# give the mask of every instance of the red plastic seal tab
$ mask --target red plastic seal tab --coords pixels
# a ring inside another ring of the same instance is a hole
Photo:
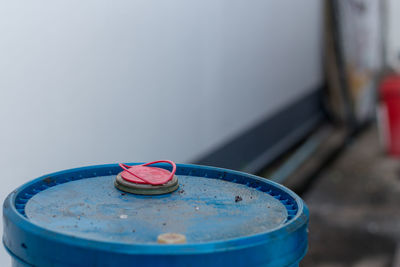
[[[125,180],[132,183],[142,184],[159,185],[165,184],[170,181],[173,177],[176,171],[176,166],[174,162],[167,160],[160,160],[156,161],[147,163],[140,165],[129,166],[125,164],[120,163],[119,166],[125,170],[121,173],[121,177]],[[171,164],[172,168],[171,172],[165,169],[156,167],[148,167],[148,165],[156,164],[157,163],[166,163]]]

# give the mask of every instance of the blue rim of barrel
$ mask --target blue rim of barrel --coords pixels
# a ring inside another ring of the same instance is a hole
[[[18,258],[28,262],[30,257],[24,249],[24,242],[35,243],[39,244],[44,242],[78,248],[83,248],[90,251],[103,251],[103,253],[126,255],[192,255],[208,253],[225,252],[238,249],[248,248],[270,243],[279,239],[297,240],[301,243],[291,249],[298,261],[303,257],[307,249],[307,238],[308,210],[301,198],[288,189],[281,185],[260,177],[242,172],[206,166],[183,164],[177,164],[177,170],[176,175],[183,175],[217,179],[245,185],[268,194],[282,203],[286,208],[288,215],[285,223],[273,229],[257,234],[224,240],[192,244],[176,244],[172,245],[158,244],[125,244],[114,242],[105,242],[83,238],[53,231],[31,223],[26,216],[24,209],[27,202],[35,195],[51,187],[72,181],[106,175],[117,175],[121,170],[117,164],[107,164],[71,169],[45,175],[25,184],[17,189],[8,196],[3,205],[4,231],[3,242],[7,249]],[[161,163],[154,166],[168,169],[168,165]],[[14,245],[7,244],[12,238]],[[292,264],[294,259],[286,259]],[[142,163],[129,163],[130,166]]]

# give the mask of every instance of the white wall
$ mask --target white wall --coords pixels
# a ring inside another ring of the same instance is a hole
[[[390,66],[400,72],[400,1],[396,0],[387,0],[387,17],[388,21],[387,22],[388,26],[387,39],[387,60]]]
[[[186,162],[206,152],[314,88],[321,82],[321,0],[298,1],[262,0],[131,0],[3,1],[0,4],[0,156],[2,179],[1,198],[20,184],[45,173],[77,166],[125,161],[147,161],[166,158],[181,162]]]

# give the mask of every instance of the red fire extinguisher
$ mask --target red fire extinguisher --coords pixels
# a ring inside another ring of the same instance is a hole
[[[381,103],[379,109],[379,113],[378,117],[380,122],[381,135],[385,148],[390,155],[396,156],[400,156],[400,75],[390,75],[385,78],[382,82],[380,88]]]

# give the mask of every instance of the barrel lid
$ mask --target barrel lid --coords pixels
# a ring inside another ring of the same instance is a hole
[[[152,255],[181,255],[203,253],[211,253],[254,246],[260,242],[268,243],[273,235],[280,235],[284,239],[293,238],[299,230],[305,227],[307,220],[307,213],[301,199],[289,190],[270,181],[239,172],[210,167],[177,164],[176,176],[179,180],[179,189],[169,194],[156,196],[145,196],[126,193],[114,187],[115,176],[121,171],[119,165],[103,165],[69,170],[44,176],[24,185],[9,196],[4,205],[4,216],[5,220],[4,241],[7,248],[14,254],[28,262],[39,264],[33,260],[42,261],[36,256],[44,253],[55,261],[60,257],[67,261],[71,259],[65,259],[65,250],[86,247],[94,254],[111,257],[121,254],[125,256]],[[166,233],[173,233],[184,235],[186,244],[178,245],[157,244],[158,237]],[[301,247],[296,243],[297,250],[291,251],[297,261],[305,250],[306,237],[302,231]],[[169,169],[168,164],[157,164],[158,168]],[[82,257],[88,257],[87,253],[76,251]],[[53,250],[60,247],[59,255]],[[46,242],[53,246],[42,246]]]

